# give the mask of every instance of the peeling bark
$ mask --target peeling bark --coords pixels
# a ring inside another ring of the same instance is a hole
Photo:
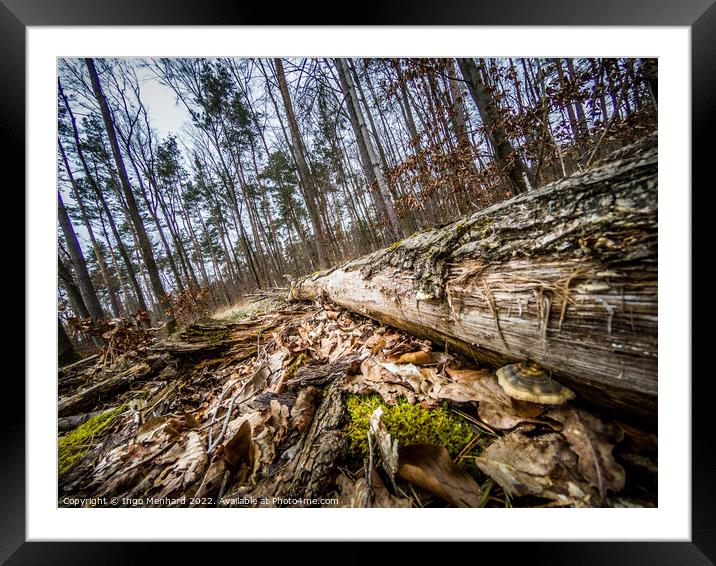
[[[657,148],[640,145],[627,157],[508,200],[440,228],[420,233],[391,246],[293,284],[291,298],[302,300],[323,297],[349,309],[410,332],[447,345],[483,362],[498,365],[528,358],[536,361],[588,401],[636,416],[655,417],[657,404]]]

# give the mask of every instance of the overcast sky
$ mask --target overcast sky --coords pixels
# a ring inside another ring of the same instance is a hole
[[[189,114],[181,102],[177,103],[177,98],[173,91],[156,80],[148,70],[139,68],[136,72],[142,81],[141,90],[141,98],[147,109],[151,125],[158,131],[160,139],[166,138],[169,133],[178,134],[184,122],[190,120]]]

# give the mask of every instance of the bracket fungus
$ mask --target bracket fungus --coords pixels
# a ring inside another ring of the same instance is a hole
[[[574,398],[576,393],[552,379],[540,366],[533,362],[527,361],[505,366],[497,370],[496,374],[500,385],[509,396],[515,399],[545,405],[561,405]]]

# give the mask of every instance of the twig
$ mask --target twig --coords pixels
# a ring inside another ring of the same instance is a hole
[[[227,487],[228,487],[228,483],[231,472],[229,469],[224,474],[222,482],[219,493],[217,499],[216,507],[219,507]]]
[[[368,453],[368,460],[366,468],[366,492],[363,503],[363,507],[368,507],[370,499],[372,492],[372,480],[373,458],[373,453],[372,434],[369,429],[367,433]]]
[[[216,440],[211,444],[210,443],[207,450],[207,454],[211,454],[218,445],[222,441],[226,431],[230,417],[233,411],[233,407],[239,395],[245,390],[246,386],[246,382],[244,382],[238,392],[233,396],[231,400],[225,416],[221,431]]]
[[[497,437],[500,437],[493,429],[483,422],[475,418],[468,414],[456,409],[452,409],[453,412],[461,416],[476,426],[481,430],[487,434]]]
[[[231,414],[232,414],[234,405],[239,396],[243,393],[247,386],[252,380],[264,367],[264,363],[262,360],[257,369],[248,377],[244,378],[242,386],[232,398],[226,413],[220,434],[212,444],[211,439],[211,428],[209,432],[209,442],[207,450],[207,454],[211,454],[223,439]],[[218,411],[218,403],[217,405],[216,411]],[[216,412],[214,414],[215,417]]]

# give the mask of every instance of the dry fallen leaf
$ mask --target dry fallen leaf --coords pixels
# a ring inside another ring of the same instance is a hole
[[[368,380],[362,375],[349,376],[342,384],[342,389],[348,393],[359,395],[365,395],[373,393],[379,394],[384,401],[389,405],[394,405],[402,397],[412,404],[421,401],[417,394],[406,386],[401,384],[396,381],[390,382]]]
[[[345,474],[341,473],[337,478],[336,485],[340,493],[336,507],[361,508],[366,506],[366,499],[368,507],[377,508],[407,508],[411,507],[411,502],[407,499],[398,497],[391,494],[382,481],[374,468],[371,471],[371,486],[369,487],[364,476],[352,482]]]
[[[513,429],[524,420],[513,413],[508,406],[495,404],[488,402],[480,402],[478,408],[478,415],[482,421],[491,427],[503,430]]]
[[[486,370],[458,370],[446,368],[446,373],[452,380],[443,385],[438,395],[441,399],[451,400],[456,402],[485,401],[495,404],[510,405],[510,399],[504,392],[497,382],[497,378],[490,372]]]
[[[480,503],[482,491],[477,483],[470,474],[458,467],[452,460],[445,447],[432,444],[412,444],[405,446],[400,446],[399,457],[398,475],[406,481],[424,489],[443,500],[457,507],[477,507]]]
[[[430,492],[434,495],[457,507],[477,507],[480,503],[482,491],[474,478],[455,464],[444,447],[430,444],[413,444],[399,447],[399,465],[397,473],[403,479]]]
[[[402,364],[427,365],[435,363],[435,359],[431,352],[417,351],[419,352],[406,353],[402,355],[398,358],[397,363]]]
[[[284,437],[289,427],[288,423],[289,409],[286,405],[281,404],[278,400],[272,399],[270,402],[270,416],[266,423],[274,430],[273,442],[278,445]]]
[[[558,501],[575,500],[581,505],[590,505],[592,494],[588,485],[582,481],[577,469],[577,456],[569,448],[565,439],[560,433],[552,432],[538,435],[519,429],[491,443],[475,461],[480,470],[497,482],[508,495],[515,496],[533,495]]]
[[[251,463],[253,454],[252,451],[252,428],[249,420],[244,420],[238,430],[229,440],[225,442],[221,448],[223,457],[231,468],[235,469],[242,464]]]
[[[194,482],[202,477],[207,465],[208,461],[204,443],[198,433],[190,431],[187,436],[187,441],[183,453],[175,462],[172,466],[167,467],[157,480],[157,486],[163,486],[158,495],[159,498],[166,497],[172,494],[178,489],[185,489]]]
[[[612,451],[616,443],[622,440],[623,432],[615,425],[608,425],[587,411],[573,407],[560,407],[549,412],[547,416],[564,424],[562,434],[569,443],[571,448],[579,457],[579,463],[578,468],[583,477],[599,490],[603,501],[606,496],[606,491],[618,492],[625,486],[625,470],[614,458]]]
[[[374,355],[381,351],[386,345],[386,341],[384,337],[377,334],[373,334],[365,343],[364,347],[373,355]]]
[[[366,380],[375,382],[390,381],[393,376],[386,368],[373,357],[368,357],[361,364],[361,373]]]
[[[297,428],[301,435],[307,430],[311,423],[318,403],[321,397],[321,390],[313,386],[309,386],[301,389],[298,394],[296,401],[290,413],[291,421],[293,425]]]

